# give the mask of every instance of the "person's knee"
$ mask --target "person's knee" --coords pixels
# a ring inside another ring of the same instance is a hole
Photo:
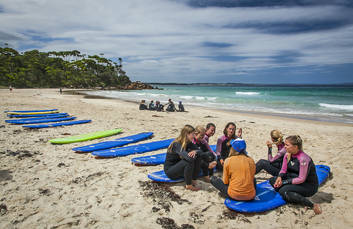
[[[259,164],[263,164],[267,161],[265,159],[261,159],[256,163]]]
[[[210,179],[211,184],[214,185],[217,183],[218,177],[214,176],[213,175]]]
[[[276,181],[277,177],[277,176],[275,176],[269,179],[269,182],[273,187]]]

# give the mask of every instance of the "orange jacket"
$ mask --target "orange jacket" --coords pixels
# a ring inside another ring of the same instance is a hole
[[[256,194],[256,191],[254,185],[254,179],[256,167],[253,159],[247,156],[243,155],[233,156],[229,157],[225,160],[223,174],[223,180],[224,184],[229,184],[228,191],[228,195],[232,198],[238,200],[250,200],[254,198]]]

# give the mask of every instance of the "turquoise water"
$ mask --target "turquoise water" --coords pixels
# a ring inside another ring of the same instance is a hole
[[[187,105],[195,105],[219,109],[248,112],[262,112],[288,116],[293,116],[301,118],[349,123],[353,123],[353,87],[258,87],[254,86],[250,87],[202,86],[165,86],[157,85],[164,90],[121,91],[101,91],[89,92],[91,94],[134,101],[139,101],[144,98],[148,103],[151,100],[159,100],[162,104],[167,102],[170,97],[174,102],[182,101],[187,110]]]

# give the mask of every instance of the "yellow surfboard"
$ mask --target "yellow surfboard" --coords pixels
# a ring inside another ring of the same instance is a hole
[[[11,112],[13,111],[7,112],[7,114],[12,115],[28,115],[43,114],[49,114],[58,113],[57,109],[56,111],[47,111],[43,112],[45,111],[41,112]]]

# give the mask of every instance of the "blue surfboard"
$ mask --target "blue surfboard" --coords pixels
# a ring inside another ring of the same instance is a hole
[[[49,110],[28,110],[14,111],[4,111],[5,113],[10,112],[25,112],[23,113],[30,112],[47,112],[52,111],[56,111],[59,109],[51,109]]]
[[[165,148],[167,148],[174,139],[167,139],[169,140],[164,140],[141,144],[136,145],[110,149],[95,151],[92,152],[92,155],[99,157],[118,157],[125,156],[133,154],[138,154],[148,152]]]
[[[90,152],[95,151],[112,148],[115,147],[119,147],[128,144],[140,141],[150,137],[153,135],[153,132],[143,132],[145,133],[140,133],[138,134],[120,138],[118,138],[112,141],[106,141],[94,144],[78,147],[73,148],[72,150],[80,152]]]
[[[33,129],[45,128],[61,126],[67,126],[71,125],[82,124],[91,122],[91,120],[79,120],[75,121],[64,122],[48,124],[30,125],[25,125],[21,127]]]
[[[27,115],[29,114],[17,115],[8,115],[10,114],[6,115],[11,118],[22,118],[37,117],[48,117],[48,118],[52,116],[61,115],[69,115],[66,113],[55,113],[53,114],[35,114]]]
[[[68,114],[65,114],[61,115],[55,115],[48,117],[41,117],[29,118],[15,119],[5,120],[5,122],[10,123],[15,123],[21,121],[37,120],[53,118],[63,118],[69,116]]]
[[[41,123],[54,122],[58,122],[72,120],[77,118],[75,117],[67,117],[63,118],[52,118],[36,120],[21,121],[13,120],[18,122],[13,122],[10,124],[30,124]]]
[[[174,180],[169,178],[165,173],[164,170],[159,170],[161,171],[158,171],[151,173],[147,175],[149,179],[150,179],[156,182],[171,183],[176,183],[184,181],[184,178],[179,178]],[[201,170],[199,175],[200,177],[204,175],[203,174]]]
[[[160,153],[162,154],[151,155],[147,156],[137,157],[131,159],[131,162],[136,165],[155,165],[164,164],[166,156],[166,153]],[[210,145],[211,149],[215,151],[216,149],[216,145]]]
[[[184,178],[180,178],[175,180],[173,180],[168,177],[167,176],[164,171],[165,170],[160,170],[162,171],[159,171],[148,174],[148,178],[152,180],[157,182],[170,183],[176,183],[184,181]]]
[[[232,200],[227,198],[224,203],[229,209],[240,212],[249,212],[247,213],[256,212],[262,212],[270,210],[286,204],[286,203],[278,192],[276,192],[270,184],[269,181],[265,181],[256,185],[256,195],[254,200],[248,201],[238,201]],[[330,171],[330,167],[323,165],[316,165],[316,170],[318,178],[319,184],[321,184],[328,178]]]
[[[166,156],[166,153],[161,153],[159,154],[151,155],[147,156],[137,157],[131,159],[131,162],[136,165],[155,165],[164,164]]]

